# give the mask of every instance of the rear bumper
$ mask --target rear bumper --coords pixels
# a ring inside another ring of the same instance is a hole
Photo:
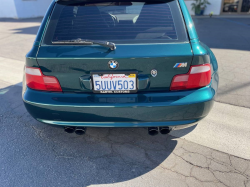
[[[57,93],[52,93],[37,91],[28,88],[23,94],[23,101],[28,112],[37,120],[44,123],[63,126],[80,126],[103,127],[136,127],[169,126],[177,128],[182,126],[184,128],[196,124],[202,119],[207,116],[213,105],[213,99],[216,92],[211,85],[197,90],[175,92],[153,93],[123,94],[94,94]]]
[[[52,121],[48,120],[36,119],[39,121],[46,124],[61,126],[65,126],[84,127],[160,127],[162,126],[166,127],[166,126],[170,127],[171,130],[178,130],[183,129],[196,125],[201,120],[197,120],[179,121],[159,122],[100,122],[79,122],[59,121]]]

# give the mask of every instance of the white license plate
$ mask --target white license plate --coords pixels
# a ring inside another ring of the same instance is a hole
[[[135,93],[137,90],[137,84],[136,80],[137,80],[136,74],[132,73],[134,74],[103,74],[101,75],[97,74],[93,74],[92,76],[94,92],[101,93]]]

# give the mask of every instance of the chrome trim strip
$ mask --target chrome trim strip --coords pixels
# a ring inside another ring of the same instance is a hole
[[[111,127],[113,128],[118,127],[149,127],[153,126],[160,127],[170,127],[172,131],[173,130],[178,130],[187,128],[198,124],[201,121],[197,122],[179,125],[166,125],[166,122],[78,122],[60,121],[54,121],[50,120],[36,119],[40,122],[53,125],[66,126],[73,126],[96,127],[106,127],[104,128]],[[127,124],[131,124],[131,126],[125,125]],[[167,123],[169,123],[168,121]]]

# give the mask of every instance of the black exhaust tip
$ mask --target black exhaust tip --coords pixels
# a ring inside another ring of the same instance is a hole
[[[75,133],[78,135],[84,135],[86,132],[86,128],[84,127],[78,127],[75,129]]]
[[[65,132],[70,133],[74,133],[75,131],[75,127],[72,127],[66,126],[64,129]]]
[[[158,134],[158,127],[149,127],[148,130],[148,134],[152,136],[154,136]]]
[[[165,135],[170,133],[171,131],[172,130],[168,127],[160,127],[159,129],[160,133]]]

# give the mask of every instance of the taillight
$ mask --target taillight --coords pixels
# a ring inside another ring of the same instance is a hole
[[[171,91],[182,90],[192,89],[199,88],[206,86],[210,83],[211,79],[211,68],[210,64],[205,64],[203,65],[199,65],[191,66],[190,71],[186,74],[177,75],[173,78],[170,89]]]
[[[50,76],[46,76],[41,72],[40,68],[37,68],[25,67],[26,81],[27,86],[32,89],[37,90],[49,91],[56,92],[62,92],[61,86],[60,85],[56,77]]]

